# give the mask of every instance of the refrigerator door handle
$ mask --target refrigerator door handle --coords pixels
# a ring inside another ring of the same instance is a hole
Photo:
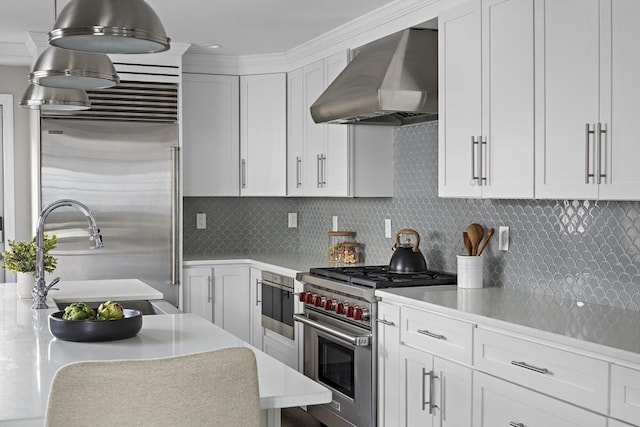
[[[179,285],[179,251],[178,247],[179,237],[179,208],[180,204],[179,189],[179,171],[179,147],[171,147],[172,167],[171,210],[171,285]]]

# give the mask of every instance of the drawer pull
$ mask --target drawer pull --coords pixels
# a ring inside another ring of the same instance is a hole
[[[517,423],[513,421],[511,421],[510,423],[509,421],[509,426],[512,427],[524,427],[526,426],[522,423]]]
[[[424,335],[441,340],[445,340],[447,339],[446,336],[438,334],[436,334],[427,330],[422,329],[418,329],[417,332]]]
[[[395,326],[395,323],[384,319],[376,319],[376,322],[380,323],[387,326]]]
[[[511,364],[520,367],[540,373],[545,374],[546,374],[550,373],[548,369],[546,368],[541,368],[530,365],[524,362],[512,361]]]

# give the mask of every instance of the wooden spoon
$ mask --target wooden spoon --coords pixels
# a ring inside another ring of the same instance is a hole
[[[470,256],[472,252],[472,245],[468,235],[466,231],[464,231],[463,234],[463,239],[464,245],[466,249],[468,255]]]
[[[487,246],[490,240],[493,236],[495,232],[495,228],[490,228],[488,231],[487,235],[480,245],[477,255],[480,256],[484,250]]]
[[[470,241],[472,249],[471,254],[473,256],[477,256],[478,248],[484,236],[484,229],[481,225],[476,223],[473,223],[468,226],[466,231]]]

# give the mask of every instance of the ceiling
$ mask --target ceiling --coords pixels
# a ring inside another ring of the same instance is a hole
[[[173,42],[194,44],[189,52],[199,53],[210,52],[217,54],[236,56],[267,54],[285,52],[381,7],[401,0],[146,0],[159,16]],[[54,19],[54,0],[0,0],[0,43],[26,43],[29,31],[46,33],[51,29]],[[58,10],[65,6],[68,0],[57,0]],[[207,49],[202,46],[221,44],[221,49]]]

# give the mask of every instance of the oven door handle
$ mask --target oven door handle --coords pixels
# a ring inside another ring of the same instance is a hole
[[[357,347],[365,347],[369,345],[371,336],[370,334],[364,335],[353,335],[349,333],[341,331],[320,322],[315,321],[302,314],[294,314],[294,320],[335,337]]]

